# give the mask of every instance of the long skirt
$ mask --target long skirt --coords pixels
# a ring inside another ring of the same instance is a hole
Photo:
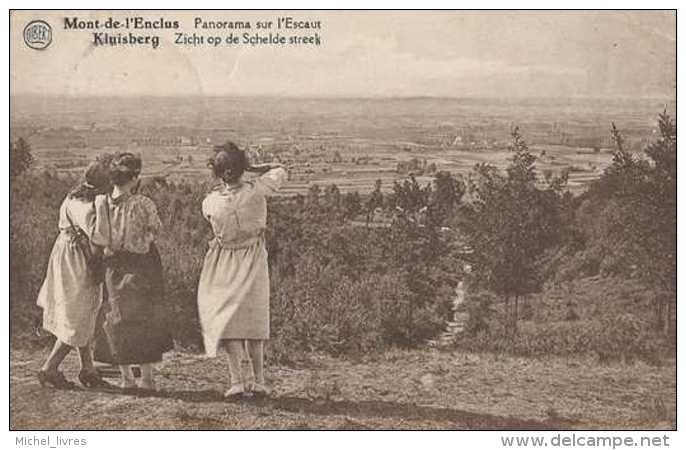
[[[240,248],[226,248],[219,245],[211,245],[206,255],[198,286],[198,307],[206,354],[211,357],[215,357],[221,339],[269,339],[269,298],[270,294],[267,253],[262,237],[251,245]]]
[[[37,299],[37,303],[43,310],[43,328],[53,334],[60,341],[73,347],[82,347],[88,344],[93,335],[97,316],[100,305],[100,290],[99,285],[92,277],[88,269],[85,256],[68,232],[63,231],[57,238],[52,250],[48,264],[46,275]]]
[[[173,342],[166,323],[163,301],[164,297],[162,267],[159,254],[155,246],[151,245],[150,251],[146,254],[139,254],[127,252],[118,252],[114,255],[105,259],[105,284],[107,301],[104,305],[104,321],[101,332],[97,334],[94,360],[114,364],[141,364],[161,361],[163,353],[173,348]]]

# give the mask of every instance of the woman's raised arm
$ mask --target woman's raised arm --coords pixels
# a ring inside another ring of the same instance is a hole
[[[251,166],[248,170],[262,174],[257,179],[258,184],[264,187],[266,196],[277,191],[278,191],[285,181],[287,177],[287,171],[281,164],[262,164],[255,166]]]

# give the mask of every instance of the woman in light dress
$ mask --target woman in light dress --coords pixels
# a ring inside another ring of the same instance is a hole
[[[161,259],[154,243],[161,226],[155,205],[150,198],[136,193],[142,163],[139,157],[130,153],[122,153],[115,156],[111,162],[109,169],[113,190],[111,194],[98,196],[95,201],[96,218],[92,239],[94,244],[104,247],[105,279],[107,302],[103,307],[106,311],[104,324],[96,342],[95,360],[119,365],[122,390],[135,389],[156,390],[153,374],[153,363],[161,361],[163,353],[172,349],[173,343],[162,318],[163,298],[163,283]],[[141,367],[141,386],[136,385],[130,366],[135,364]]]
[[[250,166],[244,152],[230,142],[216,148],[210,166],[214,175],[222,181],[222,185],[206,196],[202,204],[202,213],[211,225],[214,235],[205,258],[198,289],[198,306],[206,353],[211,357],[216,357],[218,347],[223,344],[228,356],[231,385],[224,395],[228,399],[236,399],[246,392],[251,392],[255,395],[267,395],[271,390],[265,385],[263,355],[264,341],[269,338],[269,276],[264,234],[266,223],[267,210],[266,197],[278,190],[286,177],[286,170],[276,165]],[[244,346],[248,350],[252,373],[245,376],[240,369]],[[242,176],[245,170],[261,174],[252,180],[244,180]]]
[[[105,163],[95,161],[86,169],[84,181],[72,190],[67,196],[60,207],[58,226],[60,233],[52,249],[45,279],[38,296],[37,303],[43,310],[43,327],[57,338],[52,350],[37,376],[41,385],[47,384],[60,388],[69,388],[74,387],[59,370],[59,365],[73,348],[77,348],[80,357],[81,369],[77,379],[86,387],[105,387],[109,385],[102,380],[93,366],[89,344],[93,336],[101,298],[100,283],[96,275],[89,267],[88,254],[94,254],[95,249],[90,249],[88,240],[92,235],[95,223],[94,200],[97,195],[106,192],[109,188],[109,179]]]

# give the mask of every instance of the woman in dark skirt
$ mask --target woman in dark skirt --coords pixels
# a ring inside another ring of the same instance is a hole
[[[111,163],[110,172],[114,188],[111,195],[97,196],[95,203],[96,220],[92,239],[94,244],[104,247],[106,271],[105,280],[107,299],[103,331],[96,342],[95,360],[119,365],[122,377],[121,388],[126,389],[139,387],[148,390],[155,390],[152,363],[161,361],[163,353],[172,349],[173,343],[163,321],[163,284],[161,260],[154,243],[161,226],[155,205],[151,199],[135,192],[142,164],[140,158],[130,153],[123,153],[116,156]],[[136,386],[131,370],[130,365],[141,365],[141,385]]]

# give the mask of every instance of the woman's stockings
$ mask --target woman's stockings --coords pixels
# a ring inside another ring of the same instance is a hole
[[[150,389],[155,390],[155,387],[153,373],[153,367],[152,363],[146,363],[140,365],[141,373],[141,387],[145,389]]]
[[[135,381],[131,369],[130,365],[119,365],[120,372],[122,377],[120,387],[124,389],[136,387]]]
[[[50,354],[41,369],[46,372],[55,372],[58,368],[61,363],[69,353],[71,351],[72,347],[64,343],[57,339]]]
[[[247,349],[251,363],[256,384],[264,385],[265,381],[264,376],[264,340],[247,340]]]
[[[80,361],[81,371],[94,372],[95,370],[93,363],[91,347],[90,346],[78,347],[78,352]]]
[[[228,354],[229,371],[232,385],[242,384],[244,380],[242,376],[241,365],[243,346],[243,341],[241,340],[230,339],[225,342],[225,348]]]

